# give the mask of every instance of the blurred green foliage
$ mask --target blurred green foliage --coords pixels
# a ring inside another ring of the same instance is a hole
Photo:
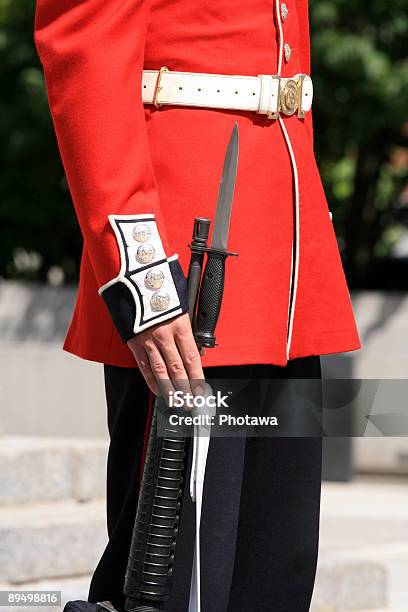
[[[377,272],[382,271],[383,276],[397,270],[397,266],[378,266],[378,261],[389,256],[391,249],[408,225],[408,204],[401,196],[407,180],[408,162],[407,138],[408,134],[408,8],[407,0],[370,0],[314,0],[310,5],[312,52],[312,71],[317,97],[314,105],[315,149],[328,201],[334,217],[337,234],[350,281],[353,286],[389,286],[388,279],[378,277]],[[394,279],[395,284],[401,285],[397,273]]]
[[[55,266],[63,269],[66,280],[72,280],[77,274],[81,243],[81,238],[68,191],[49,113],[42,70],[33,42],[34,0],[0,0],[0,221],[1,232],[0,249],[0,275],[4,277],[46,279],[50,269],[55,271]]]
[[[408,64],[407,60],[408,18],[406,0],[313,0],[310,7],[313,71],[316,94],[314,107],[315,149],[347,272],[353,286],[363,286],[376,269],[375,262],[388,256],[392,247],[408,224],[408,209],[400,197],[407,177],[408,89]],[[0,275],[4,277],[75,280],[78,272],[81,238],[65,180],[48,109],[42,71],[33,43],[34,0],[0,0],[0,218],[1,230],[0,253]]]

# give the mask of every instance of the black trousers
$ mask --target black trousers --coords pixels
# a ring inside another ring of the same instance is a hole
[[[307,612],[310,606],[317,561],[319,526],[322,439],[319,435],[303,437],[217,437],[211,439],[207,464],[201,525],[202,595],[202,610],[206,612]],[[149,391],[137,369],[105,366],[105,379],[110,439],[107,473],[107,521],[109,542],[92,578],[88,601],[111,600],[123,605],[124,599],[122,592],[132,531],[136,509],[146,422],[148,415]],[[165,612],[187,612],[194,541],[194,507],[189,498],[186,486],[171,595]],[[265,379],[314,379],[320,385],[320,357],[308,357],[290,361],[286,367],[267,365],[230,366],[209,368],[205,370],[206,379],[260,378]],[[285,398],[286,408],[299,408],[299,398],[291,400],[290,395]]]

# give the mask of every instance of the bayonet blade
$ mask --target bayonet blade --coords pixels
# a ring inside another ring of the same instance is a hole
[[[225,155],[221,180],[220,182],[216,209],[216,213],[214,221],[211,247],[217,249],[226,251],[227,246],[233,196],[235,187],[238,159],[238,125],[236,122],[232,131]]]

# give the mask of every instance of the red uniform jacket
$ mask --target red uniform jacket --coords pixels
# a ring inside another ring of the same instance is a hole
[[[178,262],[187,273],[192,222],[195,216],[213,217],[225,149],[235,120],[239,124],[240,154],[228,248],[238,252],[240,257],[228,260],[224,301],[217,331],[218,347],[203,358],[204,365],[263,363],[285,365],[290,358],[358,349],[360,344],[333,228],[314,156],[311,112],[302,119],[295,115],[274,120],[254,112],[171,106],[159,108],[142,104],[142,69],[158,70],[163,64],[172,70],[237,75],[276,74],[281,60],[281,76],[310,72],[310,55],[307,0],[286,0],[284,5],[272,0],[86,0],[36,0],[35,41],[45,74],[48,98],[62,159],[84,239],[84,246],[77,303],[64,348],[87,359],[120,366],[137,365],[124,340],[143,329],[185,311],[185,279]],[[125,272],[130,265],[133,281]]]

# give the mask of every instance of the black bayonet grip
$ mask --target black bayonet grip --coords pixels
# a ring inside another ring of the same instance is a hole
[[[205,347],[214,347],[216,343],[216,339],[214,334],[221,308],[224,287],[225,269],[225,260],[228,254],[226,252],[214,251],[209,250],[200,290],[197,314],[194,327],[194,338],[199,345]]]

